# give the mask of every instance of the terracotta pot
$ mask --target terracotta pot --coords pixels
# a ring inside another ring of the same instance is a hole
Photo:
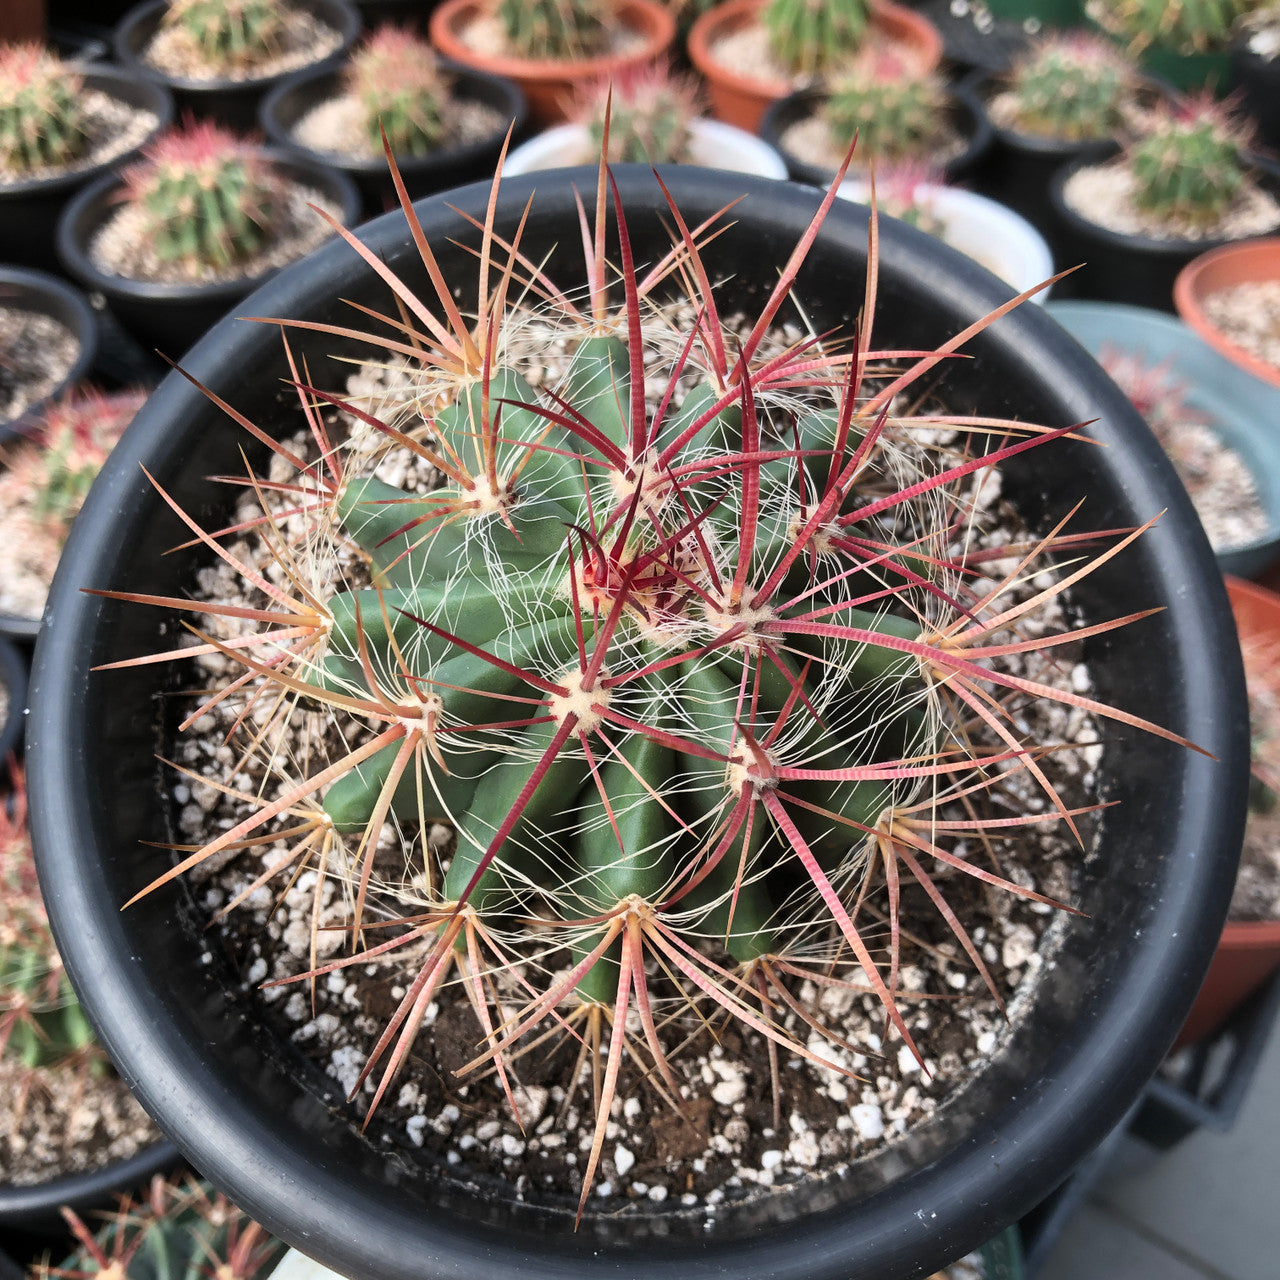
[[[658,60],[674,41],[676,25],[673,14],[657,0],[621,0],[617,9],[617,24],[641,34],[643,41],[633,50],[624,54],[609,54],[577,61],[536,60],[479,53],[461,40],[460,33],[492,7],[483,0],[447,0],[432,15],[429,28],[431,42],[442,55],[461,64],[516,81],[528,99],[531,123],[536,127],[548,127],[567,119],[566,107],[580,84],[605,76],[616,76]]]
[[[1280,968],[1280,921],[1258,922],[1227,921],[1206,978],[1174,1047],[1198,1041],[1216,1031],[1243,1002]],[[1280,595],[1243,580],[1227,577],[1226,586],[1241,637],[1269,638],[1273,644],[1280,640]]]
[[[1270,237],[1226,245],[1196,257],[1181,270],[1174,284],[1174,300],[1179,316],[1208,344],[1238,366],[1266,382],[1280,388],[1280,367],[1266,362],[1229,339],[1213,325],[1204,312],[1204,300],[1212,293],[1241,284],[1280,280],[1280,237]]]
[[[757,131],[764,112],[772,102],[791,93],[798,85],[786,80],[763,80],[746,77],[713,59],[710,48],[721,38],[757,21],[766,0],[729,0],[705,12],[694,24],[689,35],[689,56],[695,67],[707,81],[713,116],[749,131]],[[874,0],[871,25],[898,50],[911,69],[926,72],[937,68],[943,53],[942,39],[935,27],[924,17],[888,0]]]

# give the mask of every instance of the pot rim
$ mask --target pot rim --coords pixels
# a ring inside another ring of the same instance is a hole
[[[1140,929],[1074,1035],[1053,1046],[1050,1065],[1000,1106],[996,1139],[969,1134],[929,1163],[856,1204],[817,1210],[749,1236],[707,1233],[695,1249],[651,1246],[641,1253],[600,1248],[565,1228],[541,1237],[541,1245],[454,1214],[397,1214],[383,1188],[351,1183],[336,1160],[309,1163],[303,1153],[264,1129],[253,1096],[229,1090],[202,1043],[188,1043],[155,1019],[155,986],[137,964],[112,968],[112,981],[93,988],[89,1009],[130,1079],[204,1172],[231,1190],[239,1203],[283,1238],[348,1273],[472,1280],[478,1268],[510,1280],[557,1280],[566,1276],[706,1280],[727,1274],[768,1275],[775,1280],[836,1280],[857,1256],[866,1280],[907,1273],[965,1252],[1037,1200],[1120,1119],[1174,1037],[1212,952],[1235,868],[1226,865],[1243,817],[1243,784],[1226,768],[1241,761],[1242,683],[1222,584],[1200,531],[1187,525],[1188,500],[1168,485],[1163,457],[1146,432],[1107,460],[1131,502],[1171,506],[1173,519],[1154,530],[1143,554],[1169,592],[1170,661],[1179,664],[1181,711],[1219,763],[1180,752],[1177,776],[1193,791],[1220,796],[1227,820],[1175,792],[1182,858],[1148,906],[1156,927]],[[168,424],[203,397],[173,372],[129,429],[82,512],[60,572],[37,650],[29,777],[43,872],[60,885],[50,910],[76,974],[103,973],[122,939],[119,915],[96,889],[88,816],[65,801],[86,791],[81,654],[94,636],[95,598],[79,595],[80,581],[104,581],[130,510],[114,489],[137,486],[136,467],[145,456],[168,468],[183,452]],[[992,347],[1022,369],[1055,368],[1063,411],[1079,422],[1100,405],[1128,426],[1133,413],[1079,345],[1037,308],[1024,308],[989,331]],[[930,287],[940,301],[986,311],[1010,299],[993,276],[907,227],[886,224],[881,233],[882,264],[930,266]],[[346,246],[332,243],[262,286],[249,303],[254,314],[296,314],[330,296],[356,267]],[[788,237],[818,208],[818,192],[734,174],[734,195],[745,193],[767,226],[781,222]],[[224,320],[188,355],[189,372],[206,383],[261,341],[261,332]],[[660,174],[685,209],[723,206],[726,175],[687,167],[666,167]],[[817,242],[838,255],[865,244],[866,218],[858,206],[837,202]],[[401,214],[392,213],[364,226],[360,238],[376,251],[406,244]],[[645,166],[617,166],[615,176],[624,200],[654,202],[653,173]],[[488,183],[448,193],[449,205],[483,210]],[[507,185],[504,209],[519,209],[536,185],[534,174]],[[447,212],[444,196],[415,206],[430,236]],[[587,189],[596,171],[586,167],[562,172]]]
[[[96,218],[90,226],[80,227],[107,194],[123,186],[123,177],[114,172],[105,174],[75,194],[58,219],[56,239],[57,250],[64,267],[87,288],[139,301],[176,301],[194,299],[211,303],[224,300],[229,308],[285,267],[272,267],[251,276],[213,282],[191,283],[148,281],[110,274],[97,267],[88,252],[87,239],[104,221]],[[286,176],[321,191],[341,206],[341,222],[351,228],[359,223],[361,208],[359,191],[346,173],[282,148],[267,146],[257,150]]]

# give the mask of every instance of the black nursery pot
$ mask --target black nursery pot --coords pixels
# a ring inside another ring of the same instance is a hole
[[[1174,313],[1173,284],[1180,270],[1195,257],[1230,242],[1230,238],[1160,239],[1114,231],[1091,222],[1070,206],[1065,198],[1065,186],[1073,174],[1086,166],[1104,163],[1119,153],[1114,144],[1108,150],[1083,157],[1063,167],[1051,180],[1049,191],[1055,227],[1055,262],[1060,268],[1085,264],[1063,284],[1070,283],[1067,296],[1151,307]],[[1280,166],[1253,155],[1249,162],[1265,189],[1280,198]]]
[[[96,266],[87,249],[93,236],[115,210],[122,181],[110,173],[77,195],[64,212],[58,227],[58,251],[66,270],[88,289],[102,293],[115,317],[143,346],[176,358],[278,268],[247,278],[209,284],[159,283],[107,274]],[[271,147],[263,152],[287,180],[302,182],[340,206],[344,225],[353,226],[360,220],[360,196],[354,184],[344,174]]]
[[[825,188],[833,178],[835,170],[809,163],[793,153],[784,144],[784,135],[790,127],[818,112],[831,95],[822,89],[801,89],[771,103],[761,121],[759,132],[761,137],[782,155],[791,180]],[[947,182],[961,182],[979,165],[992,143],[991,128],[978,102],[968,90],[958,86],[948,89],[950,122],[965,142],[963,150],[943,166],[943,176]]]
[[[4,764],[12,753],[21,753],[26,722],[28,683],[27,661],[22,652],[8,639],[0,638],[0,683],[5,697],[5,712],[0,727],[0,769],[6,785],[8,776]],[[0,1186],[0,1225],[3,1225],[3,1203],[4,1189]]]
[[[1233,88],[1243,95],[1245,112],[1255,121],[1258,131],[1258,141],[1272,151],[1280,151],[1280,55],[1267,60],[1248,48],[1247,37],[1238,37],[1232,47],[1230,82]]]
[[[501,122],[491,135],[477,142],[442,150],[423,157],[397,157],[397,164],[410,196],[417,198],[492,176],[508,128],[514,125],[514,138],[520,138],[527,123],[527,103],[518,86],[510,80],[449,63],[441,63],[454,84],[450,96],[457,101],[476,102],[495,109]],[[259,123],[272,143],[313,163],[334,168],[348,175],[360,189],[366,216],[372,217],[396,206],[397,199],[383,153],[364,159],[305,147],[294,138],[293,131],[299,120],[317,105],[343,92],[344,70],[333,68],[302,72],[274,88],[261,103]]]
[[[832,1179],[803,1181],[715,1212],[643,1205],[633,1214],[589,1213],[575,1234],[571,1206],[522,1203],[506,1182],[460,1179],[429,1153],[380,1147],[378,1122],[362,1137],[337,1087],[267,1023],[259,1001],[215,948],[186,887],[173,885],[120,912],[118,907],[155,875],[157,852],[139,842],[174,839],[163,770],[153,756],[168,749],[164,692],[185,687],[184,673],[149,666],[91,675],[93,665],[170,646],[177,617],[80,593],[82,587],[185,593],[203,554],[166,552],[189,537],[139,468],[203,521],[225,522],[234,498],[204,480],[239,467],[239,449],[254,444],[191,384],[171,373],[132,424],[95,485],[67,546],[36,655],[29,773],[36,844],[56,936],[83,1002],[127,1079],[194,1164],[272,1231],[345,1275],[391,1280],[708,1280],[750,1275],[778,1280],[894,1280],[926,1274],[989,1238],[1048,1193],[1124,1114],[1180,1027],[1216,943],[1234,877],[1246,803],[1247,721],[1241,665],[1221,578],[1186,495],[1147,428],[1082,347],[1030,305],[1002,319],[966,347],[973,359],[946,362],[945,392],[951,408],[1063,425],[1085,421],[1108,448],[1063,440],[1049,468],[1027,453],[1005,469],[1005,493],[1043,530],[1088,494],[1082,528],[1131,526],[1169,508],[1155,529],[1071,590],[1083,622],[1165,606],[1141,624],[1094,636],[1085,649],[1100,697],[1194,738],[1215,760],[1108,721],[1102,771],[1111,780],[1099,851],[1082,870],[1077,916],[1061,916],[1062,942],[1007,1039],[957,1095],[903,1139]],[[660,171],[691,227],[738,198],[726,231],[702,250],[709,275],[734,281],[720,305],[758,306],[819,205],[818,193],[794,185],[671,165]],[[935,241],[891,220],[882,225],[876,346],[918,348],[942,342],[1011,296],[1008,285]],[[278,336],[261,326],[224,321],[183,362],[189,373],[268,429],[293,432],[296,418],[280,419],[286,368]],[[334,244],[281,274],[250,299],[248,311],[345,326],[355,314],[341,300],[386,309],[385,288],[347,246]],[[851,329],[863,294],[868,211],[837,200],[796,284],[813,330]],[[583,167],[538,191],[520,246],[568,291],[584,283],[573,189],[591,190],[595,170]],[[445,274],[472,281],[479,234],[445,204],[482,218],[489,185],[477,184],[416,206]],[[637,263],[653,262],[669,245],[662,192],[646,166],[615,169]],[[363,227],[362,240],[417,288],[428,281],[399,214]],[[291,329],[294,358],[329,386],[363,346]],[[511,237],[540,175],[510,180],[498,201],[497,234]]]
[[[113,41],[116,60],[134,77],[164,85],[172,94],[180,111],[215,120],[232,129],[247,130],[256,126],[259,103],[266,92],[298,70],[246,79],[197,80],[169,75],[144,60],[143,52],[157,31],[168,0],[145,0],[126,14],[116,27]],[[347,0],[293,0],[292,7],[306,11],[340,33],[342,40],[340,46],[325,57],[318,65],[326,65],[345,55],[361,29],[360,15]]]
[[[0,258],[27,266],[58,269],[54,232],[60,213],[73,194],[103,174],[127,164],[157,134],[173,122],[174,102],[163,86],[137,78],[129,72],[95,65],[83,73],[85,86],[102,91],[132,107],[146,109],[159,117],[157,129],[138,147],[106,163],[81,167],[65,174],[0,185]]]
[[[18,419],[0,423],[0,445],[37,423],[41,406],[56,398],[89,373],[97,356],[99,341],[97,320],[88,302],[78,290],[49,273],[0,265],[0,304],[49,316],[63,325],[73,334],[78,345],[78,354],[66,376],[44,401],[32,406]]]

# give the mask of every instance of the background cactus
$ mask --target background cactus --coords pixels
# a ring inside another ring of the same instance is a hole
[[[0,166],[20,174],[27,171],[64,166],[82,156],[88,143],[83,112],[83,78],[49,51],[34,43],[0,44]]]
[[[588,129],[594,153],[599,154],[604,139],[607,118],[610,162],[671,163],[687,162],[691,122],[700,115],[699,89],[695,81],[673,74],[669,67],[645,67],[613,80],[606,78],[589,87],[576,101],[574,117]]]
[[[1044,38],[1012,67],[1009,79],[1017,125],[1028,133],[1075,141],[1110,138],[1121,124],[1123,100],[1132,87],[1133,73],[1127,64],[1106,41],[1077,33]]]
[[[269,162],[251,143],[209,122],[193,122],[168,132],[146,149],[146,159],[124,171],[128,199],[146,211],[152,245],[161,261],[178,262],[195,270],[227,268],[250,257],[267,239],[269,227],[283,205],[283,187]]]
[[[1228,43],[1233,23],[1256,6],[1258,0],[1092,0],[1088,12],[1106,29],[1128,41],[1132,52],[1139,53],[1153,45],[1167,47],[1183,54],[1200,53],[1224,47]]]
[[[869,159],[901,160],[920,157],[939,142],[948,119],[948,97],[944,83],[938,76],[908,72],[891,59],[881,59],[862,71],[834,83],[821,112],[838,147],[845,149],[856,141],[859,164]]]
[[[57,1268],[43,1265],[34,1271],[33,1280],[61,1277],[70,1280],[260,1280],[268,1276],[284,1252],[285,1246],[209,1185],[190,1177],[168,1180],[156,1174],[144,1201],[137,1203],[125,1196],[101,1226],[91,1227],[69,1208],[62,1211],[76,1242],[76,1251]]]
[[[309,980],[398,951],[413,958],[400,1005],[366,1060],[352,1097],[376,1077],[375,1108],[404,1066],[432,999],[455,972],[484,1033],[480,1051],[458,1074],[491,1068],[516,1106],[507,1071],[539,1028],[580,1027],[584,1055],[596,1055],[598,1103],[579,1214],[598,1165],[623,1059],[629,1055],[675,1100],[671,1052],[652,1010],[659,997],[697,1019],[731,1017],[787,1053],[825,1067],[809,1037],[845,1043],[792,988],[821,992],[839,955],[916,1059],[921,1057],[898,1005],[903,886],[914,885],[999,1001],[994,979],[945,895],[964,876],[1043,904],[1052,900],[956,853],[953,839],[998,843],[1037,823],[1077,825],[1040,765],[1062,747],[1031,738],[1020,709],[1043,698],[1170,737],[1158,727],[1028,675],[1035,653],[1135,618],[1023,637],[1021,619],[1054,603],[1061,585],[1009,599],[1058,548],[1057,530],[1032,544],[982,547],[983,564],[1008,559],[1010,573],[971,589],[972,568],[953,544],[988,468],[1070,432],[985,417],[890,417],[890,405],[998,313],[890,375],[872,344],[876,287],[873,252],[854,341],[780,334],[778,322],[846,168],[752,314],[727,322],[701,251],[721,221],[690,231],[672,201],[673,249],[652,269],[637,270],[625,217],[609,213],[610,174],[601,164],[595,223],[581,205],[586,288],[567,294],[495,227],[496,197],[481,231],[475,317],[466,319],[409,205],[404,208],[434,292],[425,300],[350,234],[346,241],[390,285],[402,314],[422,321],[363,341],[418,361],[406,402],[373,412],[304,381],[288,352],[315,461],[240,419],[274,453],[267,509],[234,529],[260,532],[280,572],[259,572],[188,516],[185,524],[266,600],[250,612],[219,600],[104,593],[205,618],[212,629],[252,614],[248,629],[121,665],[218,654],[242,674],[202,697],[188,724],[238,692],[254,732],[237,766],[262,773],[234,819],[159,875],[144,894],[220,854],[261,852],[279,819],[287,845],[244,891],[309,868],[342,884],[353,951],[286,980]],[[317,709],[352,728],[322,750],[275,751],[274,735]],[[982,802],[997,781],[1023,771],[1046,802],[1016,816]],[[388,818],[410,833],[404,881],[382,881],[374,857]],[[373,473],[393,456],[400,473],[429,467],[433,483],[395,487]],[[402,928],[359,941],[374,899]],[[270,501],[309,517],[296,543],[286,541]],[[337,549],[354,543],[363,553],[355,583],[333,572]],[[354,428],[336,447],[319,406],[338,405]],[[914,432],[950,440],[942,459],[924,457]],[[1080,579],[1138,534],[1134,530],[1072,573]],[[620,286],[612,288],[605,230],[616,237]],[[861,907],[874,884],[886,906],[871,923]],[[566,351],[565,367],[548,372],[549,348]],[[443,822],[456,834],[439,845],[427,838]]]
[[[511,49],[520,57],[533,60],[573,60],[591,56],[603,50],[607,44],[611,6],[598,0],[498,0],[497,11]]]
[[[770,48],[774,55],[795,76],[812,77],[828,71],[846,61],[860,48],[870,20],[870,0],[770,0],[761,15],[768,32]]]
[[[407,29],[384,23],[364,41],[352,57],[346,73],[347,89],[358,99],[365,113],[365,133],[372,147],[381,153],[383,130],[395,155],[418,156],[429,154],[437,147],[444,128],[443,109],[448,87],[430,45]]]
[[[38,884],[27,823],[25,781],[19,767],[10,762],[13,790],[9,806],[0,806],[0,1052],[31,1069],[84,1065],[98,1058],[92,1029],[70,986],[51,935]]]
[[[1139,207],[1167,219],[1198,225],[1212,224],[1226,212],[1244,183],[1247,173],[1244,152],[1248,134],[1230,115],[1207,99],[1192,99],[1177,107],[1166,108],[1152,124],[1148,133],[1129,146],[1124,160],[1135,181],[1135,200]]]
[[[182,31],[210,66],[243,70],[265,60],[275,52],[284,29],[284,16],[280,0],[170,0],[162,21],[165,27]]]

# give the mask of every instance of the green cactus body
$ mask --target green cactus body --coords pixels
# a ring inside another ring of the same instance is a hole
[[[860,48],[870,20],[870,0],[770,0],[762,14],[773,55],[796,76],[813,77],[840,65]]]
[[[933,76],[894,75],[866,78],[855,76],[835,86],[822,111],[831,134],[840,147],[849,147],[857,139],[859,156],[898,160],[919,156],[936,143],[947,114],[947,96],[942,83]]]
[[[19,173],[67,166],[83,156],[87,145],[86,119],[83,104],[83,80],[56,57],[35,44],[0,46],[0,167]]]
[[[358,99],[365,114],[365,131],[372,149],[381,153],[383,131],[394,154],[401,156],[423,156],[437,149],[444,132],[444,106],[447,94],[447,81],[441,73],[431,46],[408,31],[385,24],[371,35],[353,57],[347,72],[348,90]]]
[[[455,486],[412,497],[374,480],[349,481],[337,505],[345,529],[370,556],[376,587],[335,597],[326,678],[358,695],[367,691],[366,664],[381,682],[403,665],[438,701],[440,761],[424,780],[407,771],[396,784],[391,811],[403,820],[446,820],[458,827],[457,849],[443,883],[444,901],[464,900],[483,916],[530,909],[539,894],[551,895],[569,919],[601,917],[631,896],[656,905],[705,850],[712,830],[742,788],[738,726],[747,719],[761,736],[777,730],[777,759],[810,762],[818,772],[871,762],[927,740],[919,705],[924,689],[915,658],[875,642],[881,636],[917,639],[919,624],[876,609],[842,611],[845,623],[866,628],[871,643],[813,641],[814,661],[745,642],[664,666],[608,692],[565,699],[580,720],[617,713],[608,733],[618,752],[597,761],[598,775],[575,737],[554,750],[568,713],[534,714],[529,725],[490,727],[505,704],[518,708],[538,693],[520,672],[569,684],[612,604],[617,579],[635,572],[630,603],[607,652],[636,671],[732,626],[733,613],[708,610],[672,569],[672,552],[646,566],[644,535],[610,548],[607,537],[571,569],[570,542],[619,501],[608,483],[551,451],[572,444],[571,432],[546,416],[549,402],[509,367],[492,371],[490,413],[502,412],[502,437],[542,441],[547,449],[525,468],[504,519],[483,510],[444,523],[440,515],[465,498]],[[746,963],[775,945],[770,915],[802,878],[793,858],[761,812],[753,829],[680,904],[694,932],[724,939],[734,959]],[[582,339],[556,394],[585,427],[617,447],[626,443],[631,390],[626,343],[617,337]],[[796,780],[792,792],[811,805],[796,820],[817,860],[835,873],[862,839],[857,824],[873,825],[892,796],[885,782]],[[694,387],[656,430],[655,451],[699,422],[708,450],[743,449],[742,408],[704,386]],[[328,788],[324,807],[341,831],[357,831],[370,819],[400,749],[393,743]],[[720,474],[690,484],[691,506],[713,511],[700,525],[704,540],[730,547],[741,534],[731,478]],[[435,416],[432,431],[462,454],[478,434],[483,394],[475,384]],[[764,576],[786,551],[790,516],[784,503],[770,500],[758,525],[751,572]],[[798,459],[790,455],[763,463],[761,482],[777,495],[796,491]],[[795,429],[802,448],[832,445],[835,411],[805,415]],[[604,1000],[617,964],[617,943],[579,983],[579,995]],[[546,753],[551,760],[495,858],[486,855]],[[811,494],[825,483],[824,459],[804,459]],[[574,947],[580,961],[604,935],[602,926],[587,930]],[[685,522],[673,502],[656,524],[674,530]],[[458,645],[452,637],[493,654],[501,667]],[[656,727],[670,738],[626,730],[634,724]],[[793,714],[797,699],[823,711]],[[712,749],[707,759],[681,741]]]
[[[213,66],[232,68],[250,67],[264,60],[275,51],[284,28],[284,19],[280,0],[171,0],[164,17],[164,26],[183,31],[206,60]]]
[[[595,0],[498,0],[497,11],[511,49],[522,58],[542,61],[578,59],[596,54],[606,48],[609,25],[608,5]]]
[[[1031,134],[1076,141],[1110,138],[1121,124],[1121,109],[1131,78],[1126,66],[1105,44],[1076,38],[1050,39],[1014,68],[1010,80],[1018,127]]]
[[[593,151],[598,154],[604,143],[606,114],[609,121],[608,159],[614,163],[632,162],[653,164],[688,162],[692,121],[700,114],[697,86],[663,68],[646,68],[628,77],[596,84],[582,99],[575,115],[587,128]]]
[[[1095,6],[1098,20],[1109,30],[1129,40],[1136,52],[1153,45],[1166,47],[1184,54],[1200,53],[1225,46],[1229,39],[1233,23],[1253,7],[1252,0],[1114,0]]]
[[[1227,211],[1245,181],[1245,169],[1239,141],[1216,112],[1204,111],[1169,120],[1131,147],[1127,163],[1136,183],[1135,198],[1140,207],[1172,221],[1201,225],[1212,224]]]

